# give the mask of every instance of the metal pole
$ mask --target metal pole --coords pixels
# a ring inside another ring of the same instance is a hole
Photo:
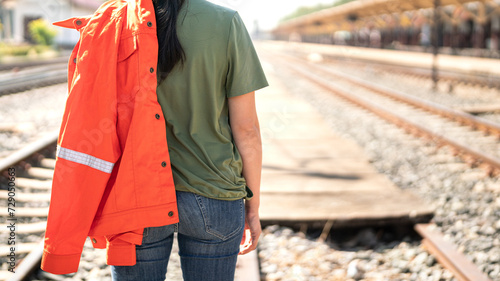
[[[0,40],[4,41],[3,40],[3,31],[4,27],[3,20],[4,22],[3,17],[4,17],[3,14],[3,1],[5,0],[0,0]]]
[[[438,60],[440,37],[441,31],[440,33],[441,21],[440,11],[441,1],[439,0],[434,0],[434,4],[433,25],[432,39],[433,51],[432,76],[433,84],[433,89],[437,91],[439,78],[438,75]]]

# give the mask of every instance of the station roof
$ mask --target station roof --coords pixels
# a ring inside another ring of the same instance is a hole
[[[358,0],[335,7],[330,8],[313,13],[294,19],[285,22],[279,25],[276,30],[287,30],[310,26],[319,25],[336,21],[345,21],[349,19],[355,20],[357,19],[384,14],[397,13],[434,7],[434,0]],[[441,0],[441,6],[454,5],[461,5],[470,2],[488,2],[488,0]]]
[[[95,10],[100,7],[103,3],[103,1],[95,0],[70,0],[70,2],[74,5],[79,6],[90,9]]]

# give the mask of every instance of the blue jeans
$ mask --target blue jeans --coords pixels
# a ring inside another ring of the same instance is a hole
[[[184,281],[219,281],[234,280],[235,269],[241,240],[244,230],[245,213],[243,199],[232,201],[215,200],[191,193],[177,191],[177,197],[179,216],[179,224],[145,228],[141,245],[136,245],[136,255],[137,263],[133,266],[111,266],[113,281],[154,281],[165,280],[166,273],[173,242],[174,231],[178,232],[177,238],[179,246],[179,252]]]

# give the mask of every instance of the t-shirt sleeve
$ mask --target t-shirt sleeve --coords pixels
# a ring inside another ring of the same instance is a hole
[[[268,83],[261,65],[257,54],[249,34],[241,18],[238,13],[235,13],[232,20],[230,30],[227,49],[228,63],[228,71],[226,79],[226,93],[227,97],[233,97],[249,93],[268,86]]]

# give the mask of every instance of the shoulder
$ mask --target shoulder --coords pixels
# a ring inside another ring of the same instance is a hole
[[[120,18],[124,15],[127,9],[129,3],[128,2],[130,1],[122,0],[111,0],[104,3],[96,10],[95,15],[104,15],[115,18],[119,19]]]
[[[81,44],[81,48],[87,49],[91,46],[111,44],[115,42],[120,38],[115,35],[122,32],[123,23],[126,19],[128,2],[124,0],[111,0],[102,4],[84,24],[81,28],[82,30],[80,38]]]
[[[92,34],[93,37],[103,37],[103,36],[95,36],[95,35],[100,34],[101,35],[112,34],[114,29],[120,29],[120,27],[127,15],[127,8],[129,4],[127,0],[111,0],[102,4],[95,12],[90,18],[88,22],[85,27],[83,35],[88,34]],[[102,31],[108,31],[106,32],[100,32]],[[105,38],[110,36],[104,36]]]
[[[216,12],[223,13],[229,15],[236,13],[236,11],[227,7],[223,6],[207,1],[200,1],[199,4],[208,10],[210,10],[210,9]],[[189,0],[187,1],[189,4]]]
[[[220,23],[225,23],[229,24],[238,13],[234,10],[214,3],[203,0],[199,0],[191,1],[187,0],[184,5],[188,5],[188,9],[189,9],[194,13],[202,13],[209,17],[212,21]]]

